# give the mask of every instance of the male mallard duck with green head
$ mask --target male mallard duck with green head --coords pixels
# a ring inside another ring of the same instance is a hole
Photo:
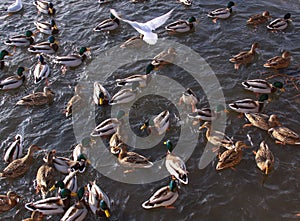
[[[218,118],[220,115],[222,111],[227,111],[223,105],[220,104],[215,107],[215,110],[210,108],[207,108],[195,109],[194,112],[188,114],[188,117],[197,120],[192,124],[194,125],[198,123],[198,121],[202,121],[200,120],[207,121],[212,121]]]
[[[265,173],[267,175],[268,175],[270,171],[274,166],[274,157],[271,151],[265,141],[260,142],[260,146],[257,152],[253,152],[255,155],[255,160],[257,165],[259,169]]]
[[[115,94],[112,97],[109,103],[109,105],[115,105],[128,103],[133,101],[136,97],[138,92],[139,87],[139,83],[140,82],[136,81],[132,83],[131,88],[124,88],[120,90]]]
[[[34,22],[35,25],[38,30],[38,32],[40,32],[44,34],[51,35],[57,34],[59,32],[58,28],[54,19],[51,19],[50,22],[40,21],[38,21]]]
[[[166,132],[169,127],[170,121],[170,114],[168,110],[164,110],[152,119],[147,119],[141,127],[140,129],[143,130],[147,128],[151,131],[149,132],[153,132],[159,135],[163,135]]]
[[[272,84],[263,79],[252,79],[254,80],[249,80],[242,82],[242,84],[246,90],[248,90],[257,93],[268,94],[273,93],[279,90],[282,92],[284,92],[285,91],[283,85],[283,83],[277,81]]]
[[[50,16],[54,16],[56,11],[52,2],[47,1],[43,0],[34,0],[33,4],[37,7],[39,15],[40,13],[47,14]]]
[[[5,41],[4,44],[11,46],[28,46],[33,44],[34,42],[34,38],[31,36],[34,36],[33,32],[29,30],[28,29],[25,33],[25,35],[19,35],[10,37],[9,40]]]
[[[111,98],[110,94],[104,86],[98,82],[94,82],[94,86],[93,97],[94,103],[99,106],[104,105],[106,105],[110,102]]]
[[[288,27],[289,23],[291,20],[291,15],[292,14],[288,13],[286,14],[285,14],[284,18],[278,18],[270,22],[271,23],[267,26],[267,30],[268,29],[272,31],[280,31],[286,29]]]
[[[257,113],[261,112],[264,106],[265,100],[266,102],[269,98],[267,94],[261,94],[258,100],[248,99],[250,98],[235,101],[235,102],[229,104],[229,107],[233,110],[240,113]]]
[[[5,151],[4,157],[4,161],[8,163],[12,162],[13,161],[22,157],[23,153],[23,137],[19,134],[18,133],[15,137],[15,141],[10,144]]]
[[[52,54],[56,52],[58,49],[58,43],[55,38],[55,37],[51,35],[48,39],[48,41],[43,42],[35,44],[36,45],[31,45],[28,49],[29,52],[36,53]]]
[[[172,34],[185,33],[193,31],[195,27],[194,27],[196,22],[196,18],[193,16],[192,16],[187,20],[179,20],[169,24],[166,26],[165,27],[165,28],[168,32]]]
[[[69,174],[65,176],[64,180],[60,180],[55,182],[50,189],[50,191],[53,191],[58,188],[58,192],[59,192],[63,189],[68,189],[73,192],[77,192],[78,190],[77,174],[78,170],[74,170],[70,172],[69,173]]]
[[[11,54],[6,50],[2,50],[0,53],[0,70],[1,70],[5,67],[5,63],[4,60],[5,56],[12,56],[12,54]]]
[[[23,85],[26,79],[25,74],[24,76],[24,71],[27,69],[23,67],[19,67],[17,70],[17,74],[16,76],[12,76],[0,81],[0,90],[10,90],[18,88]]]
[[[33,73],[34,79],[34,83],[36,84],[40,83],[43,79],[46,79],[46,85],[47,83],[47,79],[51,72],[51,70],[49,66],[45,61],[43,55],[40,54],[38,57],[38,62],[35,67]]]
[[[213,18],[212,22],[216,23],[217,19],[225,19],[229,18],[232,12],[232,8],[235,4],[235,3],[231,1],[227,4],[227,8],[221,8],[213,10],[209,12],[208,12],[207,16],[211,18]]]
[[[107,19],[98,24],[98,25],[92,30],[96,32],[108,31],[112,31],[118,28],[120,24],[120,22],[118,18],[116,17],[111,13],[110,15],[110,19]]]

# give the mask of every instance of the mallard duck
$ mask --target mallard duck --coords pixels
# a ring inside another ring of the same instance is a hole
[[[271,137],[275,139],[277,144],[281,144],[284,145],[288,144],[293,145],[300,145],[300,136],[295,132],[288,128],[284,126],[277,126],[279,127],[274,127],[269,129],[268,132],[271,136]]]
[[[232,8],[235,4],[235,3],[231,1],[227,4],[227,8],[221,8],[213,10],[209,12],[208,12],[207,16],[211,18],[213,18],[212,22],[216,23],[217,19],[225,19],[229,18],[232,12]]]
[[[186,167],[184,161],[178,156],[172,153],[173,149],[173,145],[170,140],[168,140],[163,143],[167,146],[168,151],[167,152],[165,163],[167,169],[169,173],[182,183],[184,184],[188,184],[188,175],[187,177],[188,172],[186,169]]]
[[[257,152],[254,152],[255,156],[255,160],[257,165],[259,169],[265,173],[267,175],[274,166],[274,157],[268,146],[265,142],[266,141],[262,141],[260,144],[260,146]]]
[[[251,47],[250,51],[245,51],[241,52],[238,54],[234,56],[230,59],[229,60],[230,62],[235,63],[234,67],[236,70],[239,69],[240,65],[244,64],[248,64],[252,62],[256,53],[255,49],[259,47],[258,43],[253,43]]]
[[[199,127],[199,130],[201,130],[204,128],[208,129],[207,130],[206,133],[206,137],[209,142],[218,147],[222,146],[228,149],[232,149],[234,145],[234,144],[233,140],[223,133],[223,132],[215,130],[211,130],[211,123],[207,121],[203,125]]]
[[[109,118],[105,120],[98,125],[96,127],[92,132],[91,135],[92,137],[105,136],[109,136],[113,134],[117,131],[117,128],[122,124],[121,119],[124,115],[125,117],[125,112],[121,110],[119,112],[118,110],[117,117],[115,118]]]
[[[256,14],[252,16],[247,20],[247,24],[249,25],[253,25],[255,26],[260,24],[265,23],[269,20],[270,16],[269,12],[267,11],[265,11],[261,14]]]
[[[290,64],[291,56],[290,58],[290,53],[288,51],[284,51],[281,57],[279,56],[274,57],[268,60],[267,61],[264,65],[264,67],[268,68],[279,69],[288,67]]]
[[[92,147],[90,146],[95,143],[95,141],[89,137],[86,137],[82,139],[81,143],[78,144],[74,147],[72,155],[73,155],[73,160],[76,161],[80,161],[81,157],[82,158],[81,154],[82,155],[86,148]]]
[[[68,158],[62,157],[57,157],[56,154],[56,150],[51,150],[52,152],[52,158],[54,168],[58,171],[64,174],[69,174],[71,166],[73,166],[75,162]],[[46,162],[47,160],[46,158],[42,159]]]
[[[165,27],[165,28],[168,32],[173,34],[178,33],[186,33],[194,30],[195,26],[194,28],[196,22],[196,18],[193,16],[192,16],[187,20],[179,20],[169,24],[166,26]]]
[[[10,46],[28,46],[34,43],[34,38],[31,36],[34,36],[33,32],[29,30],[28,29],[25,33],[25,35],[19,35],[10,37],[8,40],[3,43]]]
[[[187,105],[191,105],[192,109],[192,112],[194,112],[196,108],[196,104],[200,101],[199,100],[193,90],[189,88],[186,88],[188,89],[184,92],[183,92],[181,97],[179,101],[179,105],[181,105],[183,103]]]
[[[154,67],[155,70],[155,67],[158,67],[162,65],[173,63],[174,59],[175,61],[176,54],[176,50],[172,47],[168,48],[168,49],[161,52],[153,58],[151,63]]]
[[[24,71],[28,70],[27,69],[23,67],[19,67],[17,70],[17,75],[15,76],[11,76],[5,79],[0,81],[0,90],[10,90],[18,88],[21,86],[22,86],[26,79],[25,74],[24,76]]]
[[[20,0],[16,0],[15,3],[11,4],[7,9],[6,11],[9,13],[15,13],[19,11],[23,8],[22,3],[22,1]]]
[[[168,110],[165,110],[163,111],[152,119],[147,119],[144,123],[140,129],[143,130],[147,128],[152,132],[157,133],[155,134],[161,135],[165,133],[169,127],[170,119],[170,114]]]
[[[12,54],[11,54],[6,50],[2,50],[0,53],[0,70],[2,70],[4,68],[5,64],[4,60],[5,56],[12,56]]]
[[[45,156],[46,162],[46,163],[39,168],[37,172],[36,179],[36,193],[38,193],[41,191],[43,199],[45,199],[49,189],[50,188],[54,185],[54,178],[55,172],[53,166],[53,155],[54,155],[53,151],[49,151],[47,154],[46,158]]]
[[[85,202],[80,201],[76,203],[67,210],[64,215],[60,220],[61,221],[81,221],[85,220],[86,217],[88,213],[88,211],[84,203]]]
[[[111,98],[111,97],[109,93],[104,86],[103,86],[98,82],[94,82],[94,88],[93,99],[95,104],[100,106],[106,104],[108,104]]]
[[[56,11],[52,2],[50,2],[42,0],[34,0],[33,4],[37,7],[39,13],[47,14],[51,16],[53,16],[54,15]]]
[[[169,11],[169,12],[165,14],[148,21],[144,23],[136,22],[137,21],[132,21],[120,18],[116,11],[114,9],[110,9],[111,14],[115,15],[113,16],[129,24],[130,25],[137,31],[141,34],[143,35],[143,40],[147,43],[151,45],[155,44],[157,42],[158,36],[156,33],[152,32],[165,23],[171,15],[171,14],[173,11],[173,9]]]
[[[99,213],[104,212],[106,217],[109,218],[110,216],[110,211],[111,205],[110,200],[106,194],[96,183],[96,181],[92,182],[87,185],[89,195],[88,198],[88,203],[91,210],[95,215],[99,215]]]
[[[237,112],[242,113],[256,113],[261,112],[264,106],[264,102],[269,98],[267,94],[261,94],[258,100],[246,99],[239,100],[229,104],[229,107]]]
[[[13,161],[9,164],[6,167],[0,175],[0,177],[13,178],[19,177],[20,176],[27,172],[27,171],[31,166],[34,160],[33,154],[37,151],[42,149],[36,145],[31,145],[28,149],[28,150],[27,154],[23,157],[19,159],[17,159]]]
[[[75,88],[75,93],[73,97],[68,101],[66,109],[64,111],[66,117],[68,117],[72,115],[73,105],[81,101],[82,99],[81,95],[80,95],[82,87],[81,85],[76,85]]]
[[[15,137],[15,141],[11,143],[7,149],[5,150],[4,161],[8,163],[12,162],[13,161],[22,157],[23,153],[23,137],[19,134],[18,133]]]
[[[112,31],[118,28],[120,24],[120,22],[118,18],[116,17],[111,13],[110,15],[110,19],[107,19],[99,23],[99,24],[92,30],[96,32],[108,31]]]
[[[78,170],[74,170],[74,171],[69,172],[69,174],[62,180],[55,182],[50,189],[50,191],[54,191],[57,188],[59,188],[59,191],[66,188],[73,192],[77,192],[78,190],[77,174]]]
[[[43,213],[42,213],[38,211],[33,211],[30,218],[23,219],[22,221],[43,221],[43,217],[44,217]]]
[[[192,4],[192,0],[179,0],[179,2],[187,6],[190,6]]]
[[[140,48],[144,43],[143,39],[143,35],[139,34],[141,35],[134,36],[130,38],[120,45],[120,48],[131,48],[135,49],[136,48]]]
[[[55,53],[58,49],[58,43],[55,38],[55,37],[51,35],[48,39],[48,41],[35,44],[36,45],[31,45],[28,49],[29,52],[36,53],[40,53],[51,54]]]
[[[195,119],[199,121],[203,120],[206,121],[212,121],[218,118],[222,111],[226,112],[225,111],[225,107],[222,105],[220,104],[216,106],[215,110],[211,109],[212,108],[207,108],[195,109],[193,113],[189,113],[188,116],[190,118]],[[196,121],[195,125],[197,123]]]
[[[178,194],[178,187],[176,181],[177,180],[172,179],[169,184],[169,185],[162,187],[155,192],[149,199],[142,204],[142,207],[145,209],[150,209],[160,207],[167,207],[172,205],[177,199],[179,195]]]
[[[260,93],[267,94],[276,92],[277,90],[281,90],[279,91],[284,92],[285,91],[283,85],[283,83],[277,81],[272,84],[263,79],[254,79],[252,80],[248,80],[244,82],[242,82],[242,84],[246,90],[248,90],[256,93]]]
[[[50,75],[51,71],[50,67],[49,66],[45,61],[43,56],[40,54],[38,57],[38,62],[35,67],[33,73],[34,79],[34,83],[36,84],[40,83],[43,79],[46,79],[47,81],[47,77]]]
[[[16,206],[18,202],[21,197],[14,191],[8,191],[6,195],[0,195],[0,214],[9,210]]]
[[[51,215],[64,213],[67,208],[69,208],[71,195],[73,197],[77,196],[77,194],[70,191],[71,190],[66,189],[62,189],[57,197],[51,197],[34,202],[30,202],[26,204],[25,203],[25,208],[29,210],[30,211],[36,211],[40,212],[44,215]]]
[[[267,27],[268,29],[273,31],[277,31],[286,29],[288,26],[290,20],[291,22],[291,15],[292,14],[288,13],[286,14],[285,14],[284,18],[278,18],[270,22],[269,26],[268,24]]]
[[[54,98],[54,93],[50,88],[46,87],[44,87],[44,91],[42,92],[35,92],[24,97],[15,104],[17,105],[36,106],[48,104],[52,103]]]
[[[153,166],[153,163],[147,158],[135,152],[128,152],[126,146],[121,143],[120,145],[119,143],[117,150],[116,149],[116,153],[118,156],[118,160],[120,164],[126,167],[135,168],[149,168]]]
[[[119,154],[119,146],[124,145],[124,144],[119,134],[120,133],[115,133],[111,136],[109,144],[110,146],[110,152],[115,155]]]
[[[244,143],[242,141],[238,141],[235,145],[235,148],[229,149],[225,151],[221,154],[218,155],[219,160],[216,167],[216,170],[221,170],[227,168],[232,168],[236,165],[239,164],[242,159],[243,153],[242,147],[248,148],[248,146]]]
[[[133,101],[136,97],[138,91],[139,83],[138,81],[134,81],[136,82],[132,82],[131,88],[125,88],[120,90],[115,94],[114,94],[109,103],[109,105],[114,105],[128,103]]]
[[[59,31],[59,30],[54,19],[51,19],[50,22],[40,21],[38,21],[34,22],[34,24],[38,30],[40,32],[44,34],[51,35],[57,34]]]
[[[245,113],[244,115],[250,123],[248,124],[246,124],[242,127],[253,126],[254,126],[266,131],[273,127],[277,126],[281,126],[281,125],[278,119],[277,115],[273,114],[269,116],[265,114],[257,113]]]

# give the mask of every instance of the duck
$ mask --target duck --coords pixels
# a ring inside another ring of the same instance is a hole
[[[187,105],[191,105],[192,109],[192,112],[194,112],[196,108],[196,105],[199,101],[199,99],[198,99],[196,94],[195,93],[191,88],[187,88],[187,89],[184,93],[183,91],[181,98],[180,96],[179,105],[181,105],[183,103]]]
[[[256,164],[257,164],[258,168],[267,175],[268,175],[274,166],[274,157],[271,151],[265,141],[260,142],[260,146],[257,152],[254,151]]]
[[[272,84],[263,79],[252,79],[254,80],[249,80],[242,82],[242,84],[244,87],[244,89],[257,93],[268,94],[273,93],[279,90],[282,92],[286,91],[285,90],[282,82],[277,81]]]
[[[130,38],[120,45],[120,48],[129,48],[134,49],[142,47],[142,46],[144,43],[143,39],[143,35],[141,34],[139,35],[137,35]]]
[[[235,148],[230,149],[226,150],[221,154],[218,155],[219,160],[218,161],[216,168],[216,170],[222,170],[226,168],[232,168],[236,165],[239,164],[242,159],[243,153],[242,147],[243,148],[249,148],[246,144],[241,141],[238,141],[235,146]]]
[[[5,63],[4,60],[5,56],[11,56],[13,55],[6,50],[2,50],[0,53],[0,70],[1,70],[5,67]]]
[[[67,208],[69,208],[70,202],[70,198],[72,197],[76,197],[77,195],[78,194],[74,193],[67,189],[62,189],[59,194],[59,196],[53,197],[51,197],[33,202],[30,202],[25,204],[25,208],[30,211],[36,211],[40,212],[44,215],[49,215],[60,214],[64,213]]]
[[[5,162],[10,163],[15,160],[21,158],[23,153],[23,139],[22,135],[18,134],[15,137],[15,141],[10,144],[5,151],[4,160]]]
[[[287,28],[289,24],[289,21],[291,21],[291,15],[292,14],[289,13],[285,14],[284,18],[278,18],[272,21],[271,21],[269,25],[267,25],[267,29],[273,31],[279,31],[283,30]]]
[[[82,157],[83,152],[88,148],[95,143],[95,141],[89,137],[86,137],[81,140],[81,143],[79,143],[74,147],[72,155],[73,155],[73,160],[76,161],[80,161]]]
[[[243,128],[250,126],[254,126],[266,131],[268,131],[270,128],[278,126],[281,126],[281,123],[280,123],[276,114],[268,115],[260,113],[245,113],[244,115],[250,123],[244,125]]]
[[[120,24],[120,20],[115,16],[113,15],[115,14],[110,13],[110,19],[107,19],[99,23],[93,30],[95,32],[112,31],[118,28]]]
[[[54,19],[51,19],[50,22],[40,21],[35,21],[34,24],[38,30],[40,32],[44,34],[50,35],[54,35],[58,33],[59,31],[59,30]]]
[[[180,183],[184,184],[188,184],[188,172],[186,168],[186,166],[183,160],[178,156],[177,156],[173,153],[172,152],[174,147],[173,146],[172,142],[169,140],[168,140],[163,143],[167,146],[168,151],[167,152],[165,163],[165,165],[169,173],[178,180],[179,180]]]
[[[47,79],[51,72],[51,69],[47,63],[46,63],[42,54],[41,54],[39,55],[38,56],[38,62],[35,67],[33,73],[34,79],[34,83],[36,84],[40,83],[45,78],[47,83]]]
[[[290,53],[288,51],[284,51],[282,54],[282,56],[276,56],[268,60],[267,61],[263,66],[267,68],[277,69],[286,68],[290,65],[290,59],[291,61]]]
[[[54,153],[53,151],[49,151],[47,154],[46,158],[45,156],[46,161],[47,162],[40,167],[39,168],[36,175],[36,193],[42,192],[42,197],[44,200],[49,190],[54,184],[54,178],[55,172],[53,166],[53,157]]]
[[[102,214],[103,212],[108,219],[110,216],[110,211],[111,205],[110,200],[106,193],[96,184],[96,181],[92,181],[94,182],[90,182],[87,186],[88,192],[88,203],[91,210],[93,214],[98,215]]]
[[[269,19],[270,18],[270,14],[269,11],[266,11],[262,12],[262,14],[257,14],[253,15],[247,20],[247,24],[249,25],[253,25],[256,26],[260,24],[266,23]]]
[[[203,125],[199,127],[199,130],[201,130],[204,128],[208,129],[207,130],[206,133],[206,137],[209,142],[214,145],[218,147],[222,146],[228,149],[232,149],[234,147],[234,143],[233,140],[223,133],[223,132],[215,130],[211,130],[211,123],[208,121],[206,121]]]
[[[192,16],[186,20],[179,20],[169,24],[166,26],[165,27],[165,28],[168,32],[172,34],[185,33],[193,31],[195,27],[196,19],[194,16]]]
[[[143,130],[147,128],[152,132],[156,133],[158,135],[162,135],[166,132],[169,127],[170,121],[170,113],[168,110],[164,110],[152,119],[147,119],[141,127],[140,129]]]
[[[192,4],[192,0],[179,0],[179,2],[187,6],[193,5]]]
[[[158,67],[168,64],[173,63],[175,59],[177,54],[175,49],[172,47],[168,48],[168,49],[161,52],[152,59],[151,64],[155,67],[152,69],[157,70]],[[150,71],[152,71],[151,69]]]
[[[72,115],[73,109],[74,104],[75,104],[79,103],[82,99],[81,92],[82,86],[78,84],[78,85],[75,86],[75,93],[73,97],[67,102],[67,106],[65,110],[64,111],[66,117],[70,117]]]
[[[28,49],[29,52],[34,53],[38,53],[51,54],[55,53],[58,49],[58,43],[55,38],[55,37],[51,35],[48,39],[48,41],[43,42],[35,44],[36,45],[31,45]]]
[[[158,39],[158,35],[152,31],[156,30],[159,27],[163,25],[169,18],[174,10],[174,9],[171,10],[165,14],[162,15],[158,17],[152,19],[144,23],[139,22],[135,21],[132,21],[125,19],[120,18],[120,17],[114,9],[110,9],[111,14],[115,15],[113,16],[127,23],[131,26],[137,31],[144,36],[142,37],[145,42],[151,45],[157,44],[156,43]]]
[[[23,157],[15,160],[10,163],[4,168],[1,174],[0,172],[0,177],[11,178],[16,178],[21,176],[26,173],[29,168],[31,167],[34,162],[34,159],[33,154],[37,151],[42,149],[36,145],[31,145],[28,149],[28,150],[27,154]]]
[[[110,94],[104,86],[98,82],[94,82],[94,86],[93,97],[94,103],[99,106],[103,105],[107,105],[110,102],[111,98]]]
[[[127,151],[127,149],[125,145],[122,144],[124,143],[120,143],[117,148],[116,153],[118,155],[118,159],[119,163],[125,167],[136,168],[149,168],[153,166],[153,163],[147,158],[135,152],[131,152]]]
[[[11,76],[5,79],[0,81],[0,90],[11,90],[16,89],[23,85],[26,79],[26,78],[24,74],[24,70],[25,71],[28,69],[23,67],[18,67],[17,71],[17,75],[15,76]]]
[[[246,99],[238,100],[234,102],[229,104],[229,107],[233,110],[240,113],[257,113],[261,112],[263,108],[265,103],[269,98],[267,94],[261,94],[258,100],[255,100],[247,98]]]
[[[178,185],[176,181],[177,180],[172,179],[169,184],[169,185],[161,187],[146,201],[142,204],[142,207],[145,209],[151,209],[161,207],[168,207],[175,203],[179,195],[178,192]]]
[[[235,3],[231,1],[227,4],[227,8],[221,8],[213,10],[209,12],[208,12],[207,16],[211,18],[213,18],[212,22],[216,23],[217,19],[225,19],[229,18],[232,12],[232,8],[235,4]]]
[[[123,110],[121,110],[117,112],[117,117],[111,118],[109,118],[103,121],[99,124],[96,127],[92,132],[90,135],[91,135],[91,137],[105,136],[109,136],[115,133],[116,132],[118,127],[122,124],[121,119],[124,115],[125,117],[125,113]]]
[[[27,106],[38,106],[47,104],[51,104],[53,101],[55,93],[49,88],[45,86],[43,92],[35,92],[24,97],[19,100],[16,104],[16,105]]]
[[[42,213],[38,211],[33,211],[30,218],[23,219],[22,221],[43,221],[43,217],[44,217],[43,213]]]
[[[85,220],[86,216],[88,215],[88,211],[84,203],[85,202],[79,201],[73,205],[68,209],[60,220],[63,221],[80,221]]]
[[[241,52],[238,54],[234,56],[230,59],[229,60],[230,62],[235,63],[234,65],[234,69],[238,70],[239,68],[242,64],[247,64],[251,63],[254,59],[256,53],[255,48],[256,50],[259,46],[259,44],[255,42],[256,43],[253,43],[250,50],[249,51],[245,51]]]
[[[276,126],[278,127],[273,127],[268,130],[269,136],[270,134],[272,138],[275,139],[276,144],[280,144],[284,145],[288,144],[293,145],[300,145],[300,138],[299,134],[292,130],[287,127],[283,126]]]
[[[119,133],[118,134],[117,132],[113,134],[110,139],[109,144],[110,148],[110,152],[115,155],[118,155],[119,151],[119,146],[123,145],[124,144]]]
[[[55,10],[54,6],[52,2],[50,2],[43,0],[34,0],[33,4],[37,7],[38,11],[38,13],[48,14],[50,16],[54,16],[56,12],[56,8]]]
[[[7,9],[6,11],[9,13],[15,13],[19,11],[23,8],[22,1],[23,0],[16,0],[15,3],[11,4]]]
[[[140,82],[136,81],[132,83],[131,88],[124,88],[120,90],[115,94],[112,97],[109,103],[109,105],[115,105],[128,103],[134,101],[136,97],[138,92],[138,88],[140,84],[138,83]]]
[[[34,43],[34,39],[33,36],[35,35],[32,31],[28,30],[25,33],[25,35],[18,35],[10,37],[9,38],[9,39],[4,42],[5,45],[18,47],[21,46],[28,46],[33,44]]]
[[[220,104],[219,104],[214,108],[216,109],[207,108],[195,109],[194,112],[188,114],[188,117],[196,120],[193,124],[197,124],[198,121],[212,121],[218,118],[220,115],[222,111],[226,111],[224,106]]]
[[[50,191],[54,191],[57,188],[59,188],[59,191],[65,188],[68,189],[73,192],[77,192],[78,190],[77,174],[78,170],[73,170],[72,172],[71,170],[67,176],[65,176],[64,180],[60,180],[54,183],[50,189]]]
[[[20,198],[22,198],[14,191],[9,191],[5,194],[7,195],[0,195],[0,214],[4,212],[8,211],[15,207],[18,203]]]

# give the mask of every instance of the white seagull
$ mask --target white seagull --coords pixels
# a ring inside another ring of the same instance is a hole
[[[143,35],[143,40],[147,43],[151,45],[153,45],[157,42],[158,36],[157,34],[152,32],[153,31],[165,23],[170,16],[174,9],[170,10],[169,12],[165,14],[148,21],[144,23],[136,22],[137,21],[132,21],[120,18],[116,11],[114,9],[110,9],[110,12],[117,18],[129,24],[141,34]]]

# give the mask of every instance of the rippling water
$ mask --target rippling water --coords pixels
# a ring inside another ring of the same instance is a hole
[[[118,1],[100,6],[96,0],[73,1],[53,1],[57,12],[55,19],[60,31],[57,37],[60,45],[57,55],[64,55],[77,50],[82,46],[92,47],[92,56],[86,63],[73,70],[68,70],[66,76],[62,75],[59,66],[52,64],[52,74],[49,80],[51,86],[56,92],[55,102],[50,106],[27,108],[15,106],[16,101],[33,90],[41,91],[45,83],[35,86],[31,75],[25,86],[10,92],[1,92],[1,146],[0,153],[2,157],[7,144],[17,132],[25,137],[25,148],[34,143],[45,149],[56,149],[60,155],[71,156],[71,146],[77,142],[74,135],[72,118],[66,119],[63,113],[64,107],[73,94],[74,86],[82,79],[87,79],[89,65],[107,50],[136,34],[134,29],[123,23],[119,29],[111,34],[101,33],[93,33],[92,29],[101,21],[109,17],[109,8],[118,9],[124,17],[134,20],[145,21],[175,8],[174,12],[167,23],[180,19],[186,19],[193,14],[200,22],[194,32],[187,35],[169,36],[160,28],[160,38],[176,41],[193,49],[205,59],[219,79],[227,103],[239,99],[256,96],[243,90],[240,84],[243,80],[269,76],[273,72],[266,72],[262,65],[269,58],[280,54],[284,49],[292,53],[292,65],[281,72],[294,76],[299,76],[300,43],[299,38],[300,23],[299,18],[300,1],[284,0],[263,1],[257,2],[238,0],[232,18],[213,24],[206,14],[208,10],[227,5],[227,1],[212,1],[206,3],[195,1],[191,7],[185,7],[174,0],[164,1],[147,1],[143,3],[133,4],[128,1]],[[142,209],[141,204],[158,188],[166,184],[169,178],[151,183],[140,185],[125,184],[110,179],[102,175],[91,167],[83,175],[79,175],[79,182],[82,186],[88,181],[96,179],[98,184],[104,189],[113,202],[112,215],[111,220],[181,220],[287,220],[298,219],[293,215],[299,212],[299,169],[300,153],[297,147],[275,145],[273,140],[264,132],[256,128],[241,129],[245,119],[237,119],[237,113],[228,114],[226,133],[236,140],[242,140],[249,143],[247,135],[251,137],[254,145],[251,150],[246,150],[242,161],[234,171],[229,169],[219,172],[215,171],[216,159],[203,169],[197,167],[206,143],[205,135],[200,132],[198,145],[186,163],[189,173],[190,184],[180,188],[180,197],[174,205],[175,209],[157,209],[149,211]],[[18,194],[23,196],[21,202],[12,210],[0,215],[1,220],[19,220],[31,214],[23,208],[25,203],[39,198],[32,187],[37,168],[42,164],[42,153],[38,153],[36,164],[23,177],[12,181],[0,180],[1,195],[10,189],[16,190]],[[4,10],[12,1],[1,3],[0,43],[5,41],[9,36],[22,33],[29,29],[34,30],[33,22],[38,19],[49,20],[46,15],[37,15],[36,8],[28,1],[23,3],[24,9],[19,13],[6,18]],[[283,123],[300,133],[299,116],[299,93],[292,84],[286,84],[286,92],[267,105],[264,112],[278,114],[281,120],[288,119]],[[244,24],[251,14],[260,13],[267,9],[273,18],[280,17],[290,11],[293,21],[286,31],[277,33],[268,32],[263,25],[255,29]],[[134,132],[149,114],[157,113],[171,104],[157,96],[155,101],[146,98],[138,102],[136,108],[131,114],[131,126]],[[256,150],[259,144],[264,138],[275,154],[275,170],[266,178],[256,167],[252,150]],[[236,72],[228,59],[233,55],[243,50],[248,50],[254,41],[260,44],[260,52],[255,63]],[[24,48],[17,48],[12,58],[6,59],[10,65],[1,71],[1,78],[14,74],[18,66],[33,67],[37,59]],[[111,83],[113,79],[143,72],[149,61],[140,61],[122,67],[114,73],[107,73],[109,91],[117,91]],[[187,78],[180,78],[186,73],[174,65],[156,72],[163,75],[172,76],[188,87],[196,88],[202,102],[207,103],[204,92]],[[139,151],[154,160],[163,158],[166,149],[159,145],[155,148]],[[180,127],[174,117],[171,122],[171,130],[165,135],[176,141]],[[96,109],[97,123],[106,117],[108,109]],[[60,216],[51,216],[46,220],[59,220]],[[86,220],[97,220],[91,213]],[[47,38],[39,33],[37,41]],[[177,113],[173,104],[169,111]],[[172,95],[180,97],[181,90]],[[5,167],[5,163],[0,161],[1,169]],[[7,48],[1,43],[1,49]],[[191,134],[197,128],[191,128]],[[190,142],[186,137],[186,146]],[[90,134],[86,130],[83,135]],[[184,124],[189,122],[181,119]]]

